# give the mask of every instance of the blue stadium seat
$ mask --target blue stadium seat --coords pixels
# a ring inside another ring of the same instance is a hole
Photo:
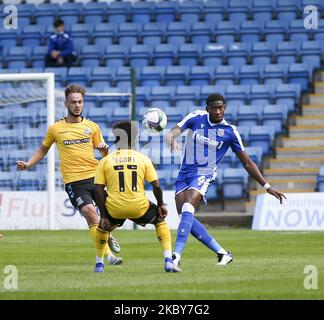
[[[203,65],[208,66],[217,66],[222,65],[223,61],[223,57],[225,56],[226,50],[226,46],[219,44],[206,44],[203,48],[201,55],[201,58]]]
[[[234,22],[236,23],[240,23],[244,21],[248,20],[249,10],[249,1],[247,0],[229,0],[227,11],[229,20]]]
[[[14,29],[6,30],[5,28],[4,30],[2,25],[0,25],[0,51],[1,53],[1,48],[5,48],[14,47],[17,45],[17,39],[19,38],[21,30],[19,29]]]
[[[225,168],[223,171],[222,181],[223,183],[223,194],[225,199],[240,199],[245,197],[246,195],[246,190],[248,182],[248,174],[245,169],[237,168]]]
[[[249,96],[250,90],[250,86],[248,85],[228,85],[226,88],[226,95],[225,93],[227,103],[232,104],[236,104],[243,105],[246,103]]]
[[[236,35],[237,31],[235,23],[231,21],[222,21],[217,24],[216,32],[215,30],[216,39],[217,43],[226,44],[228,44],[236,41]]]
[[[242,105],[238,107],[237,121],[237,125],[242,126],[251,126],[258,125],[262,109],[259,105]]]
[[[265,84],[277,84],[286,82],[287,78],[288,65],[286,64],[268,64],[264,66],[263,76],[263,80]]]
[[[288,32],[290,41],[298,42],[301,43],[310,39],[312,35],[312,30],[309,30],[305,28],[303,19],[299,19],[301,20],[293,20],[290,22]]]
[[[24,131],[23,136],[23,141],[24,145],[30,145],[39,146],[41,145],[44,138],[44,137],[43,133],[38,129],[40,128],[28,128]]]
[[[250,100],[250,104],[261,104],[259,105],[271,104],[275,89],[276,86],[271,84],[257,84],[251,86],[251,90],[250,97],[249,102]]]
[[[228,45],[227,55],[227,60],[229,65],[233,65],[234,66],[239,67],[242,65],[246,65],[248,61],[248,58],[250,54],[251,50],[251,44],[247,43],[232,43]]]
[[[258,65],[262,66],[266,64],[270,64],[272,61],[273,50],[273,46],[271,43],[267,42],[258,42],[253,44],[251,52],[251,56],[252,62],[254,65]]]
[[[230,150],[229,149],[219,165],[216,167],[219,169],[225,170],[223,169],[227,168],[231,168],[232,166],[232,156],[233,152]]]
[[[22,43],[23,46],[29,47],[38,46],[42,43],[43,35],[45,31],[45,29],[44,25],[28,25],[23,28],[21,35]]]
[[[47,25],[52,25],[54,21],[54,17],[57,16],[59,9],[60,8],[58,4],[52,4],[44,3],[35,7],[34,14],[33,14],[35,18],[38,25],[46,26]]]
[[[249,139],[250,129],[252,127],[248,126],[237,126],[237,128],[238,132],[239,132],[244,144],[245,145],[249,143]]]
[[[143,116],[143,112],[141,115],[140,111],[147,106],[147,102],[148,102],[151,90],[151,88],[146,86],[142,86],[140,87],[136,87],[136,103],[138,112],[139,120],[143,119],[139,116]]]
[[[188,78],[189,85],[201,85],[199,86],[206,85],[210,85],[212,82],[212,76],[214,73],[214,67],[212,66],[192,66],[190,69],[189,73]]]
[[[107,67],[93,67],[92,70],[90,80],[91,78],[91,86],[94,87],[100,88],[103,87],[107,87],[112,85],[112,80],[114,77],[114,69]]]
[[[109,23],[118,24],[126,22],[128,19],[129,14],[131,7],[131,3],[127,1],[115,1],[109,3],[107,10],[108,19]]]
[[[162,87],[152,87],[151,93],[150,96],[150,105],[153,107],[157,107],[162,108],[167,107],[172,105],[174,98],[175,92],[175,88],[173,87],[166,86]]]
[[[177,53],[177,46],[168,44],[160,44],[156,46],[155,45],[154,50],[152,56],[153,62],[155,66],[170,66],[172,65]]]
[[[95,24],[94,29],[92,34],[94,41],[95,44],[104,48],[108,45],[110,45],[114,42],[115,36],[116,25],[109,23],[97,23],[99,24]]]
[[[12,191],[14,190],[15,174],[17,173],[13,172],[9,171],[10,172],[2,171],[0,173],[0,191]]]
[[[158,173],[159,180],[162,186],[162,188],[169,189],[171,185],[170,186],[171,176],[171,171],[167,170],[157,170],[157,175]]]
[[[84,18],[84,22],[90,24],[97,24],[103,22],[107,9],[107,3],[102,3],[104,2],[96,3],[90,2],[84,4],[83,12]]]
[[[186,116],[186,112],[183,112],[184,108],[166,107],[164,107],[163,110],[166,114],[169,122],[177,122],[181,121],[184,116]]]
[[[257,42],[261,40],[260,37],[263,31],[263,25],[264,25],[263,21],[253,21],[247,20],[249,21],[244,21],[242,22],[238,31],[240,36],[240,41],[243,43],[253,43]]]
[[[93,29],[93,25],[87,24],[73,24],[70,30],[72,39],[73,39],[73,44],[76,51],[79,52],[81,51],[83,47],[89,43],[89,39],[91,38]],[[109,44],[109,37],[107,37],[107,42],[105,45]]]
[[[152,47],[148,45],[133,45],[130,47],[129,56],[129,64],[133,67],[138,68],[142,68],[149,65],[150,63],[152,51]]]
[[[259,22],[264,22],[268,21],[272,19],[273,11],[274,11],[273,2],[272,0],[252,0],[251,10],[253,14],[253,20]]]
[[[300,55],[302,63],[304,63],[308,65],[314,65],[314,67],[319,67],[321,63],[321,50],[320,43],[317,41],[306,41],[302,43],[300,54]]]
[[[278,84],[275,91],[274,98],[276,104],[280,104],[287,105],[288,111],[289,112],[295,111],[295,107],[299,97],[300,97],[301,92],[301,88],[302,88],[300,83],[292,83],[290,84]]]
[[[237,119],[238,110],[241,106],[242,105],[234,104],[230,103],[229,105],[228,103],[225,112],[225,119],[230,123],[236,123]]]
[[[324,42],[324,20],[323,18],[319,18],[318,23],[318,28],[312,30],[314,35],[314,40],[315,40],[319,41]]]
[[[155,19],[155,21],[160,22],[170,22],[175,21],[177,12],[178,11],[179,3],[177,2],[162,1],[156,3],[153,11],[153,15]]]
[[[198,100],[200,97],[200,87],[198,86],[177,86],[174,98],[176,107],[182,108],[185,107],[196,105],[198,104]]]
[[[254,84],[258,84],[262,78],[262,73],[263,67],[259,65],[242,65],[239,70],[238,77],[240,85],[241,84],[250,84],[248,85]]]
[[[20,143],[20,139],[17,135],[17,134],[16,130],[12,129],[3,129],[0,136],[0,143],[2,146],[9,145],[18,145],[19,141]],[[11,112],[10,114],[12,114]]]
[[[249,146],[258,147],[262,147],[263,155],[270,155],[272,151],[272,146],[275,132],[275,128],[270,126],[253,126],[250,128],[249,139]]]
[[[154,8],[154,4],[151,2],[138,2],[133,2],[130,12],[132,22],[137,23],[146,24],[150,22],[152,18],[152,13]]]
[[[112,110],[116,108],[120,108],[124,107],[125,102],[129,100],[122,96],[115,95],[113,96],[98,96],[98,102],[101,107],[101,108],[105,108],[108,113],[108,109]],[[125,89],[123,88],[104,87],[100,90],[104,93],[123,94],[125,93]]]
[[[205,21],[218,24],[217,23],[223,20],[224,16],[224,12],[226,11],[228,4],[228,0],[221,1],[207,0],[206,2],[204,1],[202,10],[204,18]]]
[[[7,64],[9,69],[18,68],[18,69],[23,68],[28,66],[28,62],[30,58],[31,54],[31,48],[29,47],[12,47],[10,48],[9,49],[8,54],[6,58]]]
[[[96,45],[86,45],[82,47],[80,58],[81,65],[84,67],[98,67],[100,64],[101,56],[100,51],[105,48],[103,48]]]
[[[31,110],[27,108],[23,108],[22,107],[18,108],[14,108],[15,111],[12,117],[12,121],[13,125],[17,124],[18,123],[22,123],[30,125],[36,123],[37,111],[38,110]]]
[[[137,23],[122,23],[117,26],[116,36],[119,42],[119,44],[129,45],[133,45],[137,44],[141,30],[142,25]]]
[[[108,45],[105,50],[104,55],[105,66],[115,68],[121,67],[125,65],[128,57],[129,50],[129,46],[127,45]]]
[[[74,25],[78,23],[80,19],[80,15],[83,11],[83,4],[81,3],[71,3],[67,2],[62,4],[61,5],[58,11],[58,15],[64,22],[72,27]]]
[[[294,63],[297,61],[300,49],[300,43],[292,41],[287,41],[283,42],[278,42],[275,54],[277,62],[277,63],[281,64],[285,64],[285,63],[289,64]]]
[[[197,22],[193,24],[192,23],[189,33],[190,38],[192,43],[195,43],[205,45],[210,43],[213,39],[213,37],[215,25],[209,22]]]
[[[114,123],[118,121],[121,121],[130,120],[130,112],[129,108],[114,108],[111,117],[111,122]]]
[[[65,86],[67,75],[67,70],[69,70],[65,67],[58,67],[60,68],[53,67],[49,67],[51,68],[46,68],[45,67],[44,72],[49,73],[54,73],[55,75],[55,85],[61,87],[61,86]]]
[[[187,41],[189,33],[190,25],[188,22],[169,22],[167,25],[165,33],[165,37],[168,44],[177,45],[183,44]]]
[[[220,85],[230,85],[235,83],[236,76],[237,72],[237,69],[233,66],[227,66],[221,65],[216,67],[215,73],[213,77],[215,84]]]
[[[318,192],[324,192],[324,167],[320,167],[320,170],[317,176],[316,183],[316,188]]]
[[[301,86],[302,91],[307,91],[308,89],[311,78],[310,70],[308,65],[304,63],[301,63],[297,64],[292,64],[289,66],[287,78],[289,83],[299,83]]]
[[[162,83],[163,78],[164,80],[165,71],[166,67],[160,66],[146,66],[142,68],[140,73],[139,82],[141,86],[147,86],[151,87],[156,86],[160,86]]]
[[[41,183],[42,183],[41,175],[39,172],[27,171],[22,171],[17,174],[18,178],[18,183],[19,187],[18,187],[20,191],[36,191],[41,189],[42,187]]]
[[[166,23],[148,23],[144,24],[142,29],[141,36],[143,44],[149,45],[152,46],[152,47],[161,43],[163,39],[164,33],[166,29],[167,25]]]
[[[80,84],[78,85],[86,86],[89,80],[91,69],[90,67],[72,67],[68,69],[67,78],[67,83]]]
[[[32,17],[34,16],[35,6],[34,4],[17,4],[16,6],[18,13],[19,11],[18,18],[18,23],[19,29],[24,27],[25,26],[30,24],[31,22]]]
[[[185,85],[186,83],[186,79],[188,78],[189,70],[189,66],[168,66],[167,68],[166,66],[165,79],[165,85],[170,86],[174,86]]]
[[[262,158],[263,154],[262,149],[261,147],[246,147],[245,150],[253,162],[257,164],[257,166],[261,167]],[[239,167],[241,165],[242,165],[240,161],[239,163],[235,163],[238,165],[235,167]],[[237,160],[237,157],[236,158]]]
[[[192,1],[187,1],[180,3],[180,5],[178,8],[178,14],[180,18],[181,22],[182,21],[193,23],[197,23],[200,19],[201,14],[203,6],[203,2],[198,2],[194,1],[190,0]]]
[[[286,30],[284,26],[282,25],[281,21],[272,20],[267,22],[266,21],[263,32],[265,39],[266,42],[274,43],[278,43],[285,40],[286,34]]]
[[[116,69],[115,78],[115,83],[117,87],[125,88],[127,89],[131,87],[131,69],[128,67],[120,67]]]
[[[287,120],[288,108],[286,105],[265,105],[262,112],[261,119],[261,124],[264,125],[269,126],[273,126],[275,129],[275,134],[282,133],[283,126],[286,120]]]
[[[300,1],[290,0],[278,0],[277,4],[276,5],[276,11],[278,20],[286,27],[288,27],[290,22],[291,21],[296,18],[296,17],[298,10],[298,2]]]
[[[106,123],[105,127],[107,127],[107,125],[109,121],[112,114],[113,109],[111,108],[89,108],[87,115],[87,119],[88,118],[93,121],[96,122]]]
[[[32,52],[30,59],[32,63],[33,68],[44,68],[45,64],[45,57],[47,53],[48,49],[47,46],[44,46],[40,47],[33,47]]]

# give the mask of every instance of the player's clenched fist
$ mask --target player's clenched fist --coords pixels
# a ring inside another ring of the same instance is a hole
[[[16,163],[17,169],[18,170],[27,170],[29,168],[29,164],[28,166],[27,162],[18,160]]]

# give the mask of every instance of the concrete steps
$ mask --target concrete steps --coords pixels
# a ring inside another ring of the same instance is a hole
[[[314,89],[315,89],[315,93],[318,94],[324,94],[324,82],[315,82]],[[324,80],[323,77],[322,80]]]
[[[322,166],[324,166],[324,157],[318,158],[310,158],[306,157],[308,158],[302,158],[296,159],[292,158],[272,159],[270,159],[270,169],[284,169],[284,168],[288,169],[292,169],[313,168],[318,168]],[[324,152],[323,151],[323,156],[324,156]]]
[[[310,158],[320,158],[324,156],[324,147],[299,147],[295,148],[289,147],[291,148],[276,148],[276,155],[277,159],[288,158],[299,159],[307,157]]]
[[[303,112],[303,116],[324,116],[324,103],[321,105],[311,105],[313,104],[307,105],[303,105],[302,112]]]
[[[279,191],[284,190],[295,190],[293,191],[301,190],[310,189],[314,190],[316,186],[316,178],[307,178],[291,179],[287,176],[286,179],[267,179],[267,180],[273,188],[279,190]],[[257,188],[257,190],[263,190],[263,189],[258,183]]]
[[[317,125],[313,124],[314,125],[303,125],[293,126],[289,126],[289,137],[294,138],[301,138],[305,137],[307,138],[320,137],[324,138],[324,125]],[[324,123],[324,118],[323,116],[322,124]]]
[[[309,94],[309,100],[310,104],[323,105],[324,103],[324,93],[317,93],[315,94]]]
[[[285,138],[287,137],[282,138],[283,146],[284,147],[291,148],[295,147],[297,148],[302,146],[305,147],[324,147],[324,138],[321,136],[315,136],[313,137],[291,137]]]
[[[265,176],[267,180],[278,180],[283,179],[285,180],[290,179],[294,180],[305,179],[316,179],[316,176],[319,171],[319,168],[309,168],[297,169],[278,168],[274,169],[265,169],[264,172],[264,176]]]
[[[299,126],[319,126],[323,127],[324,125],[324,115],[305,115],[301,116],[296,116],[296,125]],[[324,109],[323,110],[324,112]]]

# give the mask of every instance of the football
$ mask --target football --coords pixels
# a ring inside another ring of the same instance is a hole
[[[165,112],[158,108],[150,108],[144,113],[142,122],[145,129],[150,132],[152,133],[156,133],[160,132],[166,127],[167,123],[167,117],[165,113]]]

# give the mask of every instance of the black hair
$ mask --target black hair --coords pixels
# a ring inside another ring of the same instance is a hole
[[[225,106],[226,102],[225,99],[221,94],[217,93],[215,93],[210,95],[209,95],[206,100],[206,106],[208,106],[211,102],[216,101],[222,101]]]
[[[127,146],[130,148],[134,147],[136,138],[138,133],[138,131],[137,127],[134,122],[130,121],[122,121],[113,125],[113,126],[112,130],[114,134],[116,139],[115,142],[116,144],[119,143],[121,148],[125,148]],[[126,144],[126,140],[127,140],[127,144]]]
[[[64,25],[64,21],[61,19],[56,19],[53,24],[54,28],[56,28],[60,26]]]

